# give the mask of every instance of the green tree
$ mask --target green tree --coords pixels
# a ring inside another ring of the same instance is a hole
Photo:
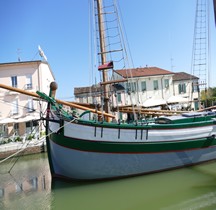
[[[212,97],[216,97],[216,87],[212,87],[214,88],[211,88],[212,93]]]
[[[205,107],[214,105],[216,102],[216,87],[211,87],[205,90],[202,90],[201,93],[201,103],[202,101],[205,105]]]

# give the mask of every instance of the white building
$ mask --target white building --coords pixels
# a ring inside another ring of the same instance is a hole
[[[115,80],[127,79],[128,81],[124,83],[114,84],[109,88],[110,92],[109,96],[112,102],[111,106],[115,107],[120,106],[129,106],[134,105],[144,107],[151,107],[159,105],[167,104],[171,107],[177,108],[173,105],[178,103],[182,107],[189,107],[192,109],[198,109],[198,78],[192,75],[183,72],[177,73],[172,72],[167,70],[156,67],[142,67],[144,68],[139,68],[119,70],[114,70],[113,73],[112,79]],[[88,103],[94,103],[101,104],[102,99],[101,99],[103,88],[97,85],[97,90],[95,94],[95,86],[91,87],[87,87],[75,88],[74,91],[75,98],[77,102]]]
[[[126,91],[118,91],[121,92],[121,101],[120,99],[120,95],[117,101],[119,105],[132,105],[144,106],[145,101],[149,99],[166,100],[173,95],[173,83],[172,78],[175,73],[160,68],[154,67],[146,67],[142,68],[139,68],[119,70],[114,71],[113,77],[116,79],[129,79],[124,85]]]
[[[0,88],[0,137],[9,137],[13,135],[22,136],[27,133],[38,133],[38,129],[40,129],[40,126],[37,121],[32,121],[40,118],[40,110],[43,111],[46,109],[46,103],[39,102],[38,100],[26,95],[11,91]],[[6,63],[0,63],[0,83],[3,84],[32,92],[36,92],[38,90],[48,94],[49,92],[49,86],[52,81],[54,81],[54,76],[50,67],[48,63],[44,61],[39,60],[35,61],[18,62]]]
[[[174,87],[173,91],[173,95],[176,96],[181,97],[186,100],[181,101],[183,102],[190,102],[191,106],[191,108],[195,110],[199,109],[199,88],[198,84],[199,78],[193,75],[183,72],[177,72],[179,73],[175,73],[173,77],[173,87]],[[181,102],[180,100],[179,102]]]

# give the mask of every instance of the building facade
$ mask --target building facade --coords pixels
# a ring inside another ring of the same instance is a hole
[[[121,92],[122,100],[117,100],[118,105],[132,105],[145,106],[145,101],[149,99],[162,100],[160,99],[167,100],[172,94],[173,85],[172,78],[175,73],[160,68],[154,67],[145,67],[143,68],[127,69],[114,71],[113,77],[119,79],[128,79],[128,83],[122,84],[125,88],[125,91],[118,91],[119,93]]]
[[[173,95],[175,96],[179,96],[186,100],[184,101],[186,102],[190,102],[191,108],[195,110],[196,110],[200,108],[200,104],[199,100],[200,96],[199,87],[199,78],[193,75],[183,72],[177,72],[179,73],[175,73],[173,77],[173,87],[174,87],[173,91]]]
[[[44,111],[46,108],[46,103],[41,102],[38,100],[26,95],[12,91],[6,90],[0,88],[0,136],[3,137],[19,136],[23,136],[29,133],[37,133],[39,136],[39,131],[42,127],[39,122],[40,121],[35,121],[40,118],[40,111]],[[48,94],[49,92],[49,86],[52,81],[54,81],[54,76],[50,67],[48,63],[44,61],[39,60],[35,61],[18,62],[6,63],[0,63],[0,83],[3,84],[14,87],[24,90],[32,92],[36,92],[38,90]]]
[[[112,80],[118,80],[127,79],[127,82],[116,84],[112,84],[110,88],[109,87],[110,93],[109,95],[110,99],[111,107],[126,106],[131,106],[133,105],[147,108],[162,105],[168,105],[170,109],[179,109],[183,108],[198,109],[197,101],[199,97],[198,86],[197,86],[199,78],[189,74],[182,72],[176,73],[163,69],[156,67],[142,67],[144,68],[139,68],[119,70],[113,70]],[[74,91],[75,99],[77,102],[88,103],[94,103],[101,104],[103,100],[101,96],[103,91],[102,87],[98,86],[95,93],[93,86],[89,87],[75,88]]]

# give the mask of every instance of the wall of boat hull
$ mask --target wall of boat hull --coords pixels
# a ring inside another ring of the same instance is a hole
[[[216,159],[216,151],[215,147],[184,151],[179,152],[149,153],[136,154],[114,153],[89,152],[76,150],[58,145],[51,140],[50,141],[50,157],[52,162],[53,168],[53,173],[56,175],[73,179],[84,180],[107,179],[113,178],[117,178],[161,171],[185,166],[192,165],[211,160]]]

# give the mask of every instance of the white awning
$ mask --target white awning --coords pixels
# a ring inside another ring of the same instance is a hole
[[[23,117],[19,116],[19,117],[15,119],[16,118],[8,118],[10,117],[2,118],[0,120],[0,124],[16,123],[26,122],[34,120],[36,120],[40,119],[40,117],[37,113],[37,115],[28,115]]]
[[[170,96],[172,97],[168,98],[167,103],[184,103],[189,102],[189,99],[187,98],[185,98],[181,96],[175,95],[177,96]]]
[[[4,118],[0,120],[0,124],[2,124],[15,123],[16,121],[16,120],[12,118]]]
[[[38,119],[40,119],[36,117],[31,115],[27,115],[29,116],[26,116],[22,118],[18,118],[15,122],[17,123],[26,122]]]
[[[151,107],[156,106],[168,104],[167,103],[164,99],[156,99],[150,98],[152,99],[147,99],[143,104],[144,107]]]

